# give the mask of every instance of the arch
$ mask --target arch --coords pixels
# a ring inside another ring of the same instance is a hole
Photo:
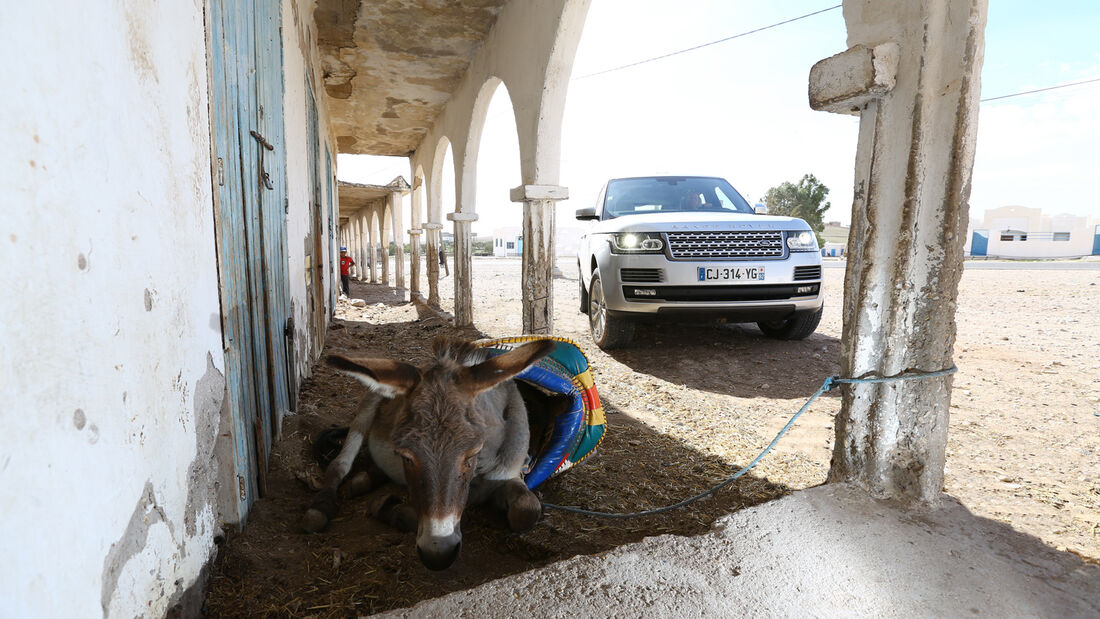
[[[519,143],[511,95],[502,81],[499,86],[488,98],[484,127],[480,132],[480,143],[477,154],[477,175],[476,198],[479,205],[480,221],[494,221],[494,227],[520,225],[523,207],[511,201],[511,192],[514,187],[522,184]],[[480,174],[482,169],[487,170],[485,175]]]
[[[503,77],[512,98],[520,144],[521,170],[524,184],[558,184],[560,171],[560,140],[566,96],[573,65],[589,3],[564,1],[561,7],[557,29],[553,32],[538,30],[533,32],[538,40],[530,42],[532,47],[546,51],[545,65],[536,53],[529,56],[529,65],[509,65],[513,70]]]
[[[420,228],[424,221],[424,197],[426,192],[425,181],[425,175],[422,164],[415,164],[413,176],[411,183],[412,189],[410,200],[410,223],[413,228]]]
[[[476,195],[477,165],[481,140],[486,122],[488,110],[494,94],[503,81],[495,76],[489,76],[482,84],[475,98],[470,114],[466,139],[459,168],[456,172],[458,209],[463,212],[476,212]]]
[[[428,206],[429,210],[429,218],[431,222],[439,223],[443,221],[442,215],[443,207],[442,200],[444,165],[447,153],[451,151],[451,142],[446,136],[442,136],[438,141],[433,152],[431,170],[429,178]]]

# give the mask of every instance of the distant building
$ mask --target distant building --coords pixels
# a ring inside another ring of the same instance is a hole
[[[1051,216],[1042,213],[1042,209],[1019,206],[1006,206],[987,210],[982,221],[971,220],[964,249],[967,255],[1015,258],[1058,258],[1100,255],[1100,221],[1089,217],[1064,214]]]
[[[518,227],[507,227],[494,229],[493,234],[493,255],[499,257],[519,256],[522,255],[522,229]]]
[[[839,222],[827,222],[821,235],[825,241],[824,245],[821,249],[822,256],[831,257],[842,257],[846,255],[849,227],[843,225]]]
[[[497,257],[510,257],[522,255],[523,242],[522,227],[504,227],[495,229],[492,234],[493,244],[493,255]],[[566,227],[555,230],[555,253],[557,257],[575,256],[580,244],[580,239],[585,232],[580,228]]]

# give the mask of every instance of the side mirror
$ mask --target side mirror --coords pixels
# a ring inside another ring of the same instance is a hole
[[[757,214],[768,214],[768,208],[766,204],[762,203],[757,203],[754,207],[754,212]]]
[[[586,208],[582,208],[575,211],[575,218],[582,221],[589,220],[595,220],[599,219],[599,218],[595,211],[595,208],[591,207]]]

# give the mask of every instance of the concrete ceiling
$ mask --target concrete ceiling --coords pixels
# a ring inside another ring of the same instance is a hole
[[[339,210],[342,221],[364,208],[384,205],[387,197],[395,191],[405,194],[411,189],[407,182],[404,178],[399,176],[386,185],[361,184],[344,181],[338,181]]]
[[[315,13],[324,74],[325,102],[334,126],[339,153],[403,156],[411,154],[439,115],[463,76],[472,58],[489,32],[506,0],[319,0]]]

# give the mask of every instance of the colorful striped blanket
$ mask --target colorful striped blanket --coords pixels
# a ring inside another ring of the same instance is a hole
[[[548,479],[580,463],[596,449],[605,432],[606,418],[589,367],[588,361],[582,350],[569,339],[547,336],[521,336],[479,341],[477,345],[488,350],[490,356],[502,354],[524,343],[536,340],[550,340],[558,343],[551,353],[516,377],[548,393],[566,397],[566,412],[556,415],[550,420],[552,427],[547,428],[548,437],[537,447],[525,470],[525,484],[533,489]]]

